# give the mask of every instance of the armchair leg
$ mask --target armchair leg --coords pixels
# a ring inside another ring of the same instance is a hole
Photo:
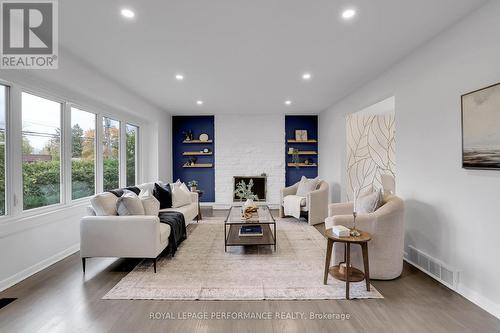
[[[158,272],[157,271],[157,258],[155,258],[153,259],[154,273]]]
[[[82,259],[82,265],[83,273],[85,273],[86,267],[86,258],[84,257],[80,258]]]

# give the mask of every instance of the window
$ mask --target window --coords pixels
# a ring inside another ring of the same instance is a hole
[[[60,103],[22,92],[22,166],[23,188],[23,206],[24,210],[60,203],[61,193],[61,165],[60,161],[61,141],[61,103]]]
[[[95,194],[95,142],[96,116],[95,114],[83,111],[76,108],[71,108],[71,126],[72,148],[71,162],[72,178],[72,198],[73,200],[90,196]]]
[[[5,183],[5,170],[6,172],[5,164],[6,160],[5,156],[6,148],[6,121],[7,91],[7,87],[0,85],[0,216],[5,215],[6,210]]]
[[[104,117],[103,118],[103,140],[102,144],[103,150],[103,187],[104,191],[115,189],[119,187],[119,148],[120,126],[119,121]]]
[[[126,186],[132,186],[136,184],[136,165],[137,155],[136,157],[137,149],[137,145],[138,127],[133,125],[127,124],[126,127]]]

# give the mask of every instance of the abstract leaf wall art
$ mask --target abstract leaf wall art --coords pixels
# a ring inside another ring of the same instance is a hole
[[[358,189],[361,193],[382,187],[380,176],[383,174],[390,174],[395,177],[395,115],[393,111],[382,115],[349,114],[346,119],[347,164],[347,197],[350,201],[353,197],[354,189]]]

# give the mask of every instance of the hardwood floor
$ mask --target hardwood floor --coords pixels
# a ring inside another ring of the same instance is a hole
[[[353,300],[280,301],[191,301],[101,300],[102,296],[107,292],[140,261],[129,259],[89,259],[86,274],[82,274],[80,257],[76,254],[59,262],[5,291],[0,293],[0,298],[13,297],[18,299],[0,310],[0,332],[239,332],[364,332],[500,332],[500,321],[462,297],[411,266],[405,265],[402,277],[391,281],[372,281],[373,285],[384,295],[385,299]],[[150,313],[172,313],[176,316],[180,313],[211,313],[228,312],[268,312],[289,314],[304,313],[305,318],[262,320],[215,320],[193,319],[158,320],[150,319]],[[310,312],[317,314],[328,313],[350,314],[349,320],[309,320]],[[205,216],[220,214],[207,211]]]

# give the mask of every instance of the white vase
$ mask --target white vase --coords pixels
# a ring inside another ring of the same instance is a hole
[[[253,199],[247,199],[243,206],[245,207],[243,208],[252,207],[256,207],[255,203],[254,203]]]

